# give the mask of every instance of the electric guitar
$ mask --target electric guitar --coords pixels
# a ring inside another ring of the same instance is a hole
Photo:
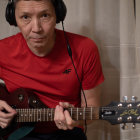
[[[54,108],[48,108],[35,96],[31,90],[25,89],[17,89],[14,93],[10,94],[8,92],[5,86],[5,85],[0,84],[0,100],[5,100],[10,105],[16,109],[17,113],[17,115],[13,121],[22,123],[27,122],[32,123],[37,122],[42,122],[53,121],[54,115]],[[137,102],[134,100],[130,102],[113,102],[108,105],[104,107],[94,108],[96,107],[78,108],[67,108],[71,116],[74,120],[104,120],[109,121],[112,125],[119,124],[134,123],[132,124],[139,123],[140,123],[140,102]],[[0,128],[0,136],[6,135],[10,128],[11,129],[10,125],[8,128],[4,129]]]

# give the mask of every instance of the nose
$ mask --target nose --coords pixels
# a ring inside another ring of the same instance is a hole
[[[42,31],[42,28],[41,23],[39,19],[34,19],[32,22],[32,32],[37,33]]]

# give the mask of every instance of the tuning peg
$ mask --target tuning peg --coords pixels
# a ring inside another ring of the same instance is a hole
[[[128,126],[124,123],[121,128],[124,130],[128,129]]]
[[[123,101],[126,102],[128,101],[128,97],[127,96],[123,96]]]
[[[133,123],[132,128],[135,129],[136,129],[136,125],[137,124]]]
[[[132,102],[136,102],[137,98],[136,96],[132,96],[131,99]]]

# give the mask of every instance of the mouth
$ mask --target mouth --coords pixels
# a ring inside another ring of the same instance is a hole
[[[41,42],[46,38],[42,37],[31,37],[30,40],[34,42]]]

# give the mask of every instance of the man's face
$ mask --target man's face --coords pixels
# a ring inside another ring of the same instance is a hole
[[[15,14],[17,24],[25,39],[28,45],[31,50],[42,48],[42,49],[47,47],[54,42],[54,30],[56,23],[56,17],[55,10],[50,0],[34,1],[27,1],[21,0],[16,3]]]

